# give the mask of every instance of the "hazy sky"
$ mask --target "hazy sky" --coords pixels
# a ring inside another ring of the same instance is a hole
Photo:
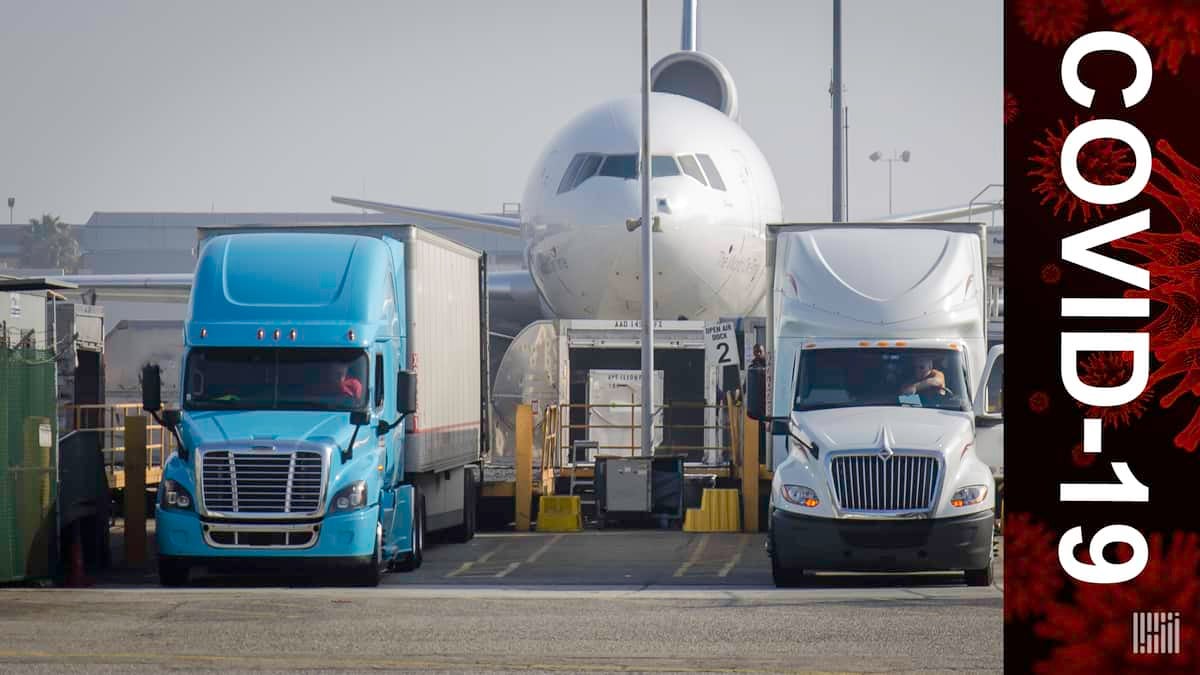
[[[15,196],[18,222],[46,211],[83,223],[93,211],[343,210],[328,199],[334,193],[439,208],[498,212],[502,202],[519,200],[531,165],[550,136],[575,114],[599,101],[639,91],[639,0],[450,0],[355,2],[104,1],[38,2],[0,0],[0,198]],[[895,166],[895,212],[964,203],[985,184],[1002,181],[1002,3],[998,0],[844,0],[844,74],[850,125],[850,216],[863,218],[887,213],[887,166],[867,160],[870,151],[912,150],[912,164]],[[829,219],[831,0],[701,0],[700,47],[727,65],[739,90],[742,123],[770,160],[781,190],[786,219]],[[651,0],[651,61],[679,47],[681,0]]]

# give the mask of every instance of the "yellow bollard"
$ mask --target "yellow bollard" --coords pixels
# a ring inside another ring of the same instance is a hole
[[[126,562],[127,566],[141,566],[145,564],[147,549],[146,520],[146,485],[145,481],[147,453],[146,448],[146,417],[129,415],[125,417],[124,432],[124,447],[125,484],[124,503],[125,524],[124,543]]]
[[[737,532],[741,530],[740,515],[738,507],[739,491],[735,489],[718,489],[706,488],[702,495],[701,509],[689,509],[685,515],[684,531],[693,532]]]
[[[740,472],[744,531],[749,532],[757,532],[759,528],[759,487],[760,483],[759,456],[759,431],[760,423],[746,415],[743,420],[742,428],[743,432]]]
[[[532,409],[528,404],[517,405],[515,437],[516,442],[515,455],[515,523],[517,531],[529,531],[531,519],[532,487],[533,418]]]
[[[576,532],[582,530],[582,521],[579,496],[554,496],[542,495],[539,500],[539,515],[536,525],[536,530],[540,532]]]

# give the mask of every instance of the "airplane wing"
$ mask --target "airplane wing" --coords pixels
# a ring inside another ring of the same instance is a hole
[[[873,219],[869,222],[930,222],[947,221],[959,218],[978,216],[1003,209],[1003,199],[996,202],[981,202],[968,205],[962,205],[899,215],[892,215]]]
[[[426,220],[442,224],[513,236],[520,236],[520,222],[518,218],[428,209],[334,196],[330,199],[335,203],[385,213],[389,213]]]

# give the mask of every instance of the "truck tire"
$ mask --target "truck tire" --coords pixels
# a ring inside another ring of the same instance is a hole
[[[415,516],[413,520],[411,536],[413,543],[413,550],[409,553],[403,554],[392,567],[399,572],[412,572],[419,568],[423,561],[423,550],[425,538],[425,508],[424,497],[420,493],[419,489],[414,484],[414,499],[417,506]]]
[[[370,561],[361,566],[354,578],[355,586],[374,587],[380,585],[385,567],[382,557],[382,524],[377,523],[375,542],[373,553]]]
[[[997,539],[997,529],[994,523],[992,537],[992,553],[984,568],[971,570],[964,570],[965,581],[968,586],[978,587],[991,586],[994,581],[994,573],[993,564],[995,560]]]
[[[988,564],[983,568],[971,570],[964,570],[964,576],[966,584],[973,587],[985,587],[993,585],[994,579],[993,561],[989,560]]]
[[[777,588],[794,588],[802,586],[805,580],[802,569],[785,567],[778,559],[777,549],[772,541],[770,557],[771,559],[771,565],[772,577],[774,584]]]
[[[468,467],[464,472],[463,523],[450,529],[449,534],[450,540],[455,543],[465,543],[469,541],[475,536],[476,530],[478,502],[476,481],[473,471]]]
[[[990,561],[985,568],[973,570],[965,570],[964,573],[966,584],[970,586],[978,587],[991,586],[994,580],[993,566]]]
[[[187,585],[190,575],[190,566],[177,560],[167,559],[159,559],[158,564],[158,573],[160,584],[165,587],[177,588]]]

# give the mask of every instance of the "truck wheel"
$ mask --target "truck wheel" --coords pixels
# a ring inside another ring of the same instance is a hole
[[[159,559],[158,564],[158,572],[160,584],[165,587],[181,587],[187,585],[190,575],[190,567],[186,564],[176,560],[166,559]]]
[[[369,562],[365,563],[359,570],[355,580],[355,585],[365,587],[375,587],[380,584],[385,567],[382,557],[382,524],[377,523],[374,551]]]
[[[992,544],[991,555],[984,568],[971,570],[964,570],[964,575],[967,586],[977,586],[975,587],[992,586],[994,579],[994,575],[993,564],[995,560],[997,537],[997,531],[994,525],[992,536]]]
[[[993,566],[989,560],[989,564],[985,568],[973,570],[964,570],[965,581],[968,586],[976,586],[981,587],[993,585],[994,577]]]
[[[802,586],[805,580],[802,569],[788,568],[783,565],[778,558],[778,550],[772,540],[771,553],[770,552],[772,577],[774,584],[777,588],[793,588]]]
[[[471,540],[475,536],[478,504],[476,483],[474,474],[468,467],[464,472],[463,523],[450,529],[449,537],[452,542],[459,543],[464,543]]]
[[[414,571],[420,567],[423,561],[423,549],[425,537],[425,509],[424,498],[414,486],[414,498],[417,506],[412,525],[411,536],[413,547],[411,553],[403,554],[398,562],[394,564],[394,569],[401,572],[409,572]]]

